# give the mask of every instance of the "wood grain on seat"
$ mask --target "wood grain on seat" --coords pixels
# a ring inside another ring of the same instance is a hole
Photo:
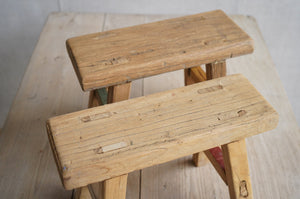
[[[232,75],[176,89],[93,108],[52,118],[47,123],[48,134],[61,178],[66,189],[71,189],[125,174],[140,169],[165,162],[235,141],[276,128],[278,120],[278,114],[243,75]]]
[[[145,77],[181,69],[193,67],[203,64],[210,63],[253,52],[253,46],[251,38],[241,29],[221,10],[209,12],[151,23],[97,33],[72,38],[67,40],[67,48],[81,86],[83,90],[92,90],[98,88],[119,84]]]

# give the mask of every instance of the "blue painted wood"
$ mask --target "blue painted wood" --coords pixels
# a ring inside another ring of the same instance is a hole
[[[96,89],[97,94],[100,96],[101,101],[103,105],[107,104],[107,98],[108,94],[106,88],[99,88],[101,89]]]

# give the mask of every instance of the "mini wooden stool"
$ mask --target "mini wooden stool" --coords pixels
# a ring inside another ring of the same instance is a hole
[[[47,123],[48,134],[62,182],[66,189],[85,188],[76,190],[75,197],[82,198],[82,192],[89,190],[85,186],[97,182],[103,181],[103,198],[125,198],[127,177],[129,172],[162,163],[188,155],[193,154],[193,160],[197,166],[201,156],[199,152],[204,151],[206,155],[229,188],[231,198],[252,198],[252,193],[244,138],[276,128],[278,120],[277,113],[242,75],[226,76],[226,59],[253,52],[252,39],[243,31],[224,13],[220,10],[200,14],[93,34],[72,38],[67,41],[67,48],[82,89],[90,92],[89,107],[98,107],[52,118]],[[185,84],[189,86],[139,98],[128,100],[130,92],[130,83],[134,80],[180,69],[185,69]],[[201,69],[200,64],[206,64],[206,73]],[[202,82],[215,78],[219,79]]]

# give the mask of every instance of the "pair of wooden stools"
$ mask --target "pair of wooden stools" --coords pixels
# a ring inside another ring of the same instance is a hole
[[[193,154],[193,160],[197,166],[203,151],[229,188],[230,198],[252,198],[252,193],[246,151],[245,138],[275,128],[278,121],[278,114],[243,75],[226,76],[226,59],[253,52],[252,39],[220,10],[205,13],[98,33],[67,39],[67,48],[82,89],[90,92],[89,109],[52,118],[47,121],[48,136],[63,185],[67,189],[76,189],[74,198],[83,198],[84,192],[91,193],[88,197],[94,198],[93,191],[89,188],[90,184],[103,181],[101,194],[103,198],[126,198],[127,173]],[[138,79],[180,69],[184,69],[185,79],[185,87],[128,100],[132,81]],[[200,64],[205,64],[206,72],[201,68]]]

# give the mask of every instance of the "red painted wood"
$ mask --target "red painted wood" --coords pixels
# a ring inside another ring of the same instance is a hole
[[[220,147],[216,147],[208,150],[210,151],[210,152],[222,168],[225,169],[224,164],[223,154],[221,149]]]

